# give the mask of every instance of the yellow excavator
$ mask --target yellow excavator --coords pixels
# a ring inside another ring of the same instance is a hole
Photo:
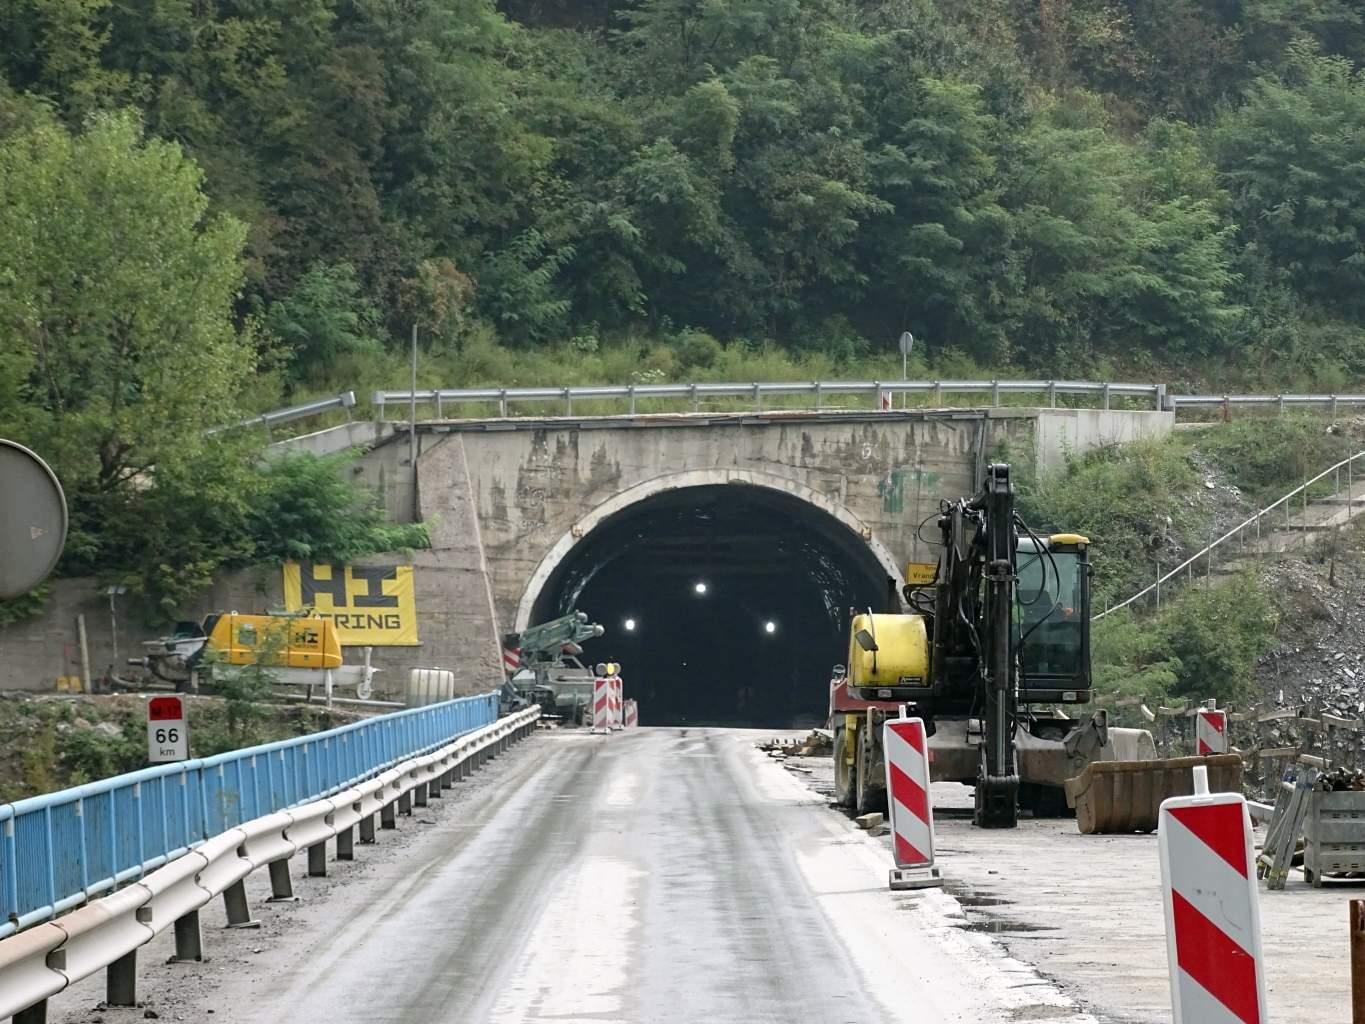
[[[1159,762],[1148,730],[1111,728],[1103,709],[1075,719],[1063,709],[1091,702],[1089,540],[1077,534],[1036,535],[1016,512],[1009,465],[992,463],[977,495],[942,504],[937,519],[941,548],[937,566],[913,567],[902,593],[911,610],[851,612],[847,664],[836,666],[831,686],[830,725],[834,735],[836,801],[861,813],[886,807],[881,725],[903,706],[926,722],[932,778],[975,786],[974,823],[985,828],[1014,828],[1021,807],[1037,816],[1063,816],[1078,798],[1086,802],[1086,831],[1154,829],[1160,799],[1187,788],[1191,773],[1166,770],[1172,762]],[[1150,808],[1134,809],[1121,791],[1136,778],[1159,779]],[[1101,776],[1094,787],[1066,786],[1098,762],[1121,762],[1126,774]]]

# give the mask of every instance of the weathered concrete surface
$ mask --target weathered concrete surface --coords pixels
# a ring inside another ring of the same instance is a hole
[[[1036,448],[1039,469],[1050,470],[1061,468],[1068,453],[1080,453],[1106,445],[1166,436],[1174,430],[1174,411],[1118,411],[1091,409],[1050,409],[1041,411],[1037,421]]]
[[[670,1024],[810,1021],[866,1024],[1000,1024],[1010,1021],[1089,1023],[1095,1020],[985,937],[957,926],[955,901],[945,893],[893,894],[886,889],[886,859],[877,845],[780,770],[759,765],[752,732],[640,729],[607,738],[567,732],[541,734],[492,764],[492,781],[464,800],[461,786],[413,819],[400,818],[400,836],[424,829],[400,859],[360,845],[354,863],[337,863],[331,883],[295,874],[301,905],[265,905],[259,871],[252,881],[253,912],[268,922],[263,934],[221,930],[218,901],[205,910],[207,964],[168,964],[166,935],[141,955],[143,997],[162,1018],[240,1024],[385,1021],[393,1024],[567,1022]],[[68,1024],[84,1020],[101,991],[94,978],[53,1000],[51,1019]]]
[[[1089,836],[1078,833],[1074,820],[1022,820],[1015,830],[981,830],[971,825],[972,788],[950,783],[935,783],[932,788],[938,861],[949,889],[961,902],[964,925],[995,937],[1013,956],[1040,969],[1104,1021],[1116,1024],[1156,1024],[1172,1020],[1156,835]],[[1347,902],[1365,895],[1365,883],[1341,883],[1315,891],[1295,869],[1284,891],[1259,890],[1269,1019],[1281,1023],[1345,1021],[1349,1014],[1350,984]],[[813,770],[801,780],[823,798],[833,798],[832,760],[825,758],[798,758],[787,762]],[[891,861],[889,836],[879,840]]]
[[[1055,465],[1064,450],[1081,451],[1100,444],[1169,432],[1173,414],[1067,409],[994,409],[871,413],[791,413],[617,417],[529,421],[465,421],[422,425],[418,474],[425,492],[439,486],[431,459],[443,437],[464,436],[469,472],[500,626],[504,631],[524,625],[536,592],[558,560],[603,518],[599,510],[643,499],[665,488],[738,481],[785,490],[825,509],[875,547],[892,566],[935,555],[918,538],[917,525],[937,508],[939,500],[973,492],[986,462],[1000,456]],[[408,451],[405,438],[397,436],[367,457],[367,473],[398,479]]]

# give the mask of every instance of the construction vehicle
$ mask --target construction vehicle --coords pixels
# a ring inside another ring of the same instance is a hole
[[[590,718],[594,673],[577,660],[582,653],[581,642],[603,636],[605,631],[601,624],[589,623],[586,613],[576,611],[503,638],[507,676],[503,686],[501,705],[506,713],[539,703],[546,718],[558,718],[581,726]],[[515,668],[507,659],[508,652],[514,652]]]
[[[882,722],[902,709],[926,722],[932,778],[975,785],[974,822],[981,827],[1014,828],[1021,806],[1039,816],[1067,813],[1064,783],[1094,761],[1155,759],[1155,747],[1147,730],[1110,728],[1105,711],[1074,719],[1060,709],[1091,701],[1088,539],[1072,533],[1038,537],[1016,512],[1009,465],[992,463],[976,496],[943,503],[936,518],[942,549],[937,566],[912,567],[902,594],[912,611],[866,612],[851,613],[847,665],[836,666],[830,690],[837,801],[860,812],[886,808],[886,773],[882,748]]]
[[[247,614],[234,612],[209,614],[202,623],[178,622],[170,636],[143,643],[144,657],[129,660],[130,664],[146,667],[156,678],[176,685],[176,689],[197,691],[202,677],[212,682],[230,678],[248,666],[260,665],[268,669],[273,682],[284,685],[319,686],[330,692],[336,686],[355,686],[358,698],[370,698],[374,670],[369,664],[345,666],[335,624],[328,618],[308,612]]]

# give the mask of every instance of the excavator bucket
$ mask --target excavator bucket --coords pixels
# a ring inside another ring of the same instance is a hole
[[[1242,792],[1243,762],[1239,754],[1222,754],[1213,756],[1131,761],[1093,761],[1078,776],[1065,781],[1067,805],[1075,809],[1079,831],[1085,834],[1150,832],[1157,828],[1160,805],[1168,797],[1193,795],[1193,766],[1207,766],[1210,792]]]

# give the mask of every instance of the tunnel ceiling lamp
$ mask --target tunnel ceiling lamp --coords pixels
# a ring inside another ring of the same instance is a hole
[[[703,581],[699,581],[694,584],[694,590],[697,595],[705,595],[708,590],[708,585]]]
[[[775,621],[769,620],[764,623],[764,631],[768,634],[774,634],[777,629],[777,625]]]
[[[631,632],[635,630],[637,625],[636,620],[629,617],[625,619],[623,624],[624,628],[627,632]]]

